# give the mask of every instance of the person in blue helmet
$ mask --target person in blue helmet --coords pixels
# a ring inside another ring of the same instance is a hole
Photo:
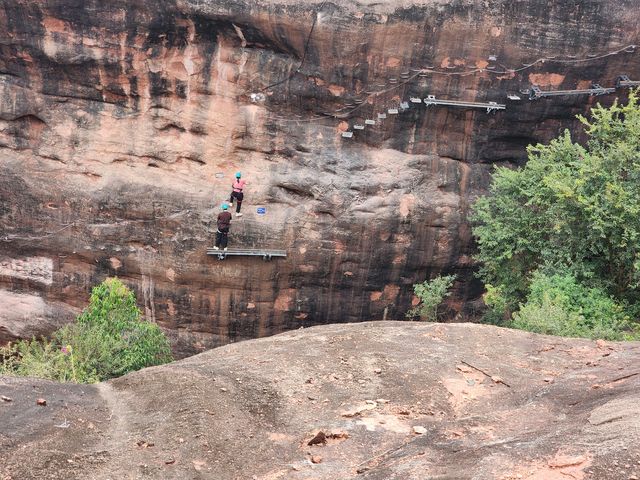
[[[230,205],[233,206],[234,200],[237,202],[236,211],[236,216],[238,217],[242,216],[241,209],[243,198],[243,190],[247,182],[241,178],[241,172],[237,172],[235,175],[235,180],[232,186],[232,190],[230,198]]]
[[[230,224],[232,219],[232,215],[228,210],[228,206],[225,202],[221,206],[222,211],[218,214],[217,221],[217,226],[216,239],[214,249],[218,251],[221,247],[225,251],[227,250],[228,240],[228,235],[230,228]]]

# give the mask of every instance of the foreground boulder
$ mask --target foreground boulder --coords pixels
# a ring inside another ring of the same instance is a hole
[[[381,322],[323,326],[223,347],[166,366],[150,368],[100,385],[63,385],[32,379],[0,378],[0,405],[0,478],[10,480],[43,478],[302,479],[419,479],[432,478],[479,479],[631,479],[640,476],[640,418],[637,414],[640,397],[640,343],[610,343],[543,336],[486,326]],[[36,403],[38,397],[47,401],[45,407]]]

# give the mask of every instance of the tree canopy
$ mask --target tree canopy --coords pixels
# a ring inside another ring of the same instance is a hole
[[[117,278],[108,278],[93,289],[88,307],[79,315],[75,322],[67,325],[54,332],[50,339],[39,339],[25,340],[0,348],[0,375],[32,376],[62,381],[81,383],[92,383],[123,375],[148,366],[159,365],[172,360],[169,342],[158,325],[142,318],[133,292]]]
[[[608,299],[623,307],[628,317],[637,318],[639,312],[640,272],[640,112],[637,93],[632,91],[625,106],[615,102],[609,109],[598,105],[591,110],[590,118],[578,117],[584,126],[588,140],[584,146],[574,142],[568,130],[547,145],[528,146],[528,163],[518,170],[499,166],[494,173],[489,195],[481,198],[474,204],[472,218],[479,249],[477,257],[481,263],[480,275],[493,295],[494,305],[501,305],[511,312],[530,298],[532,281],[543,282],[539,275],[545,275],[547,279],[564,278],[560,285],[577,285],[601,299]],[[544,302],[538,291],[536,298],[541,306]],[[501,297],[497,302],[496,293]]]

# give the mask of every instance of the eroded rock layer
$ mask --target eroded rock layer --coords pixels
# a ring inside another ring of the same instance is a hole
[[[633,1],[537,2],[512,1],[348,2],[251,2],[200,0],[57,1],[14,0],[0,2],[0,296],[0,341],[46,331],[70,319],[85,303],[90,287],[109,275],[118,275],[134,287],[146,314],[171,332],[178,353],[188,353],[227,342],[317,323],[402,317],[413,301],[411,284],[442,272],[459,274],[450,304],[452,312],[469,313],[479,289],[473,278],[472,241],[466,217],[471,200],[486,188],[492,163],[524,161],[526,144],[548,140],[575,123],[574,114],[585,113],[597,98],[583,95],[528,100],[523,91],[535,84],[544,90],[590,88],[592,82],[611,87],[620,73],[640,79],[638,55],[632,45],[638,42],[640,14]],[[258,258],[215,260],[205,254],[212,242],[218,205],[228,196],[233,173],[240,170],[248,181],[243,217],[232,222],[231,246],[285,248],[289,257],[264,263]],[[427,97],[507,104],[504,111],[418,105],[409,99]],[[606,104],[627,91],[620,89],[600,99]],[[410,108],[390,113],[406,101]],[[256,207],[266,207],[266,215],[256,215]],[[354,131],[353,138],[342,138],[343,131]],[[506,100],[509,93],[523,100]]]

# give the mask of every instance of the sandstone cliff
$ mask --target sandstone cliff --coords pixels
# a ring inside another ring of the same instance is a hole
[[[575,128],[574,114],[585,113],[597,98],[582,95],[528,101],[522,91],[535,84],[546,90],[588,88],[594,82],[609,87],[621,73],[640,80],[639,56],[631,45],[639,43],[640,15],[634,1],[593,0],[536,2],[503,0],[328,2],[193,0],[5,0],[0,2],[0,305],[0,341],[46,331],[71,318],[85,303],[90,287],[109,275],[118,275],[135,288],[145,313],[171,332],[177,351],[184,354],[220,344],[318,323],[402,317],[412,302],[411,284],[441,272],[459,274],[450,311],[468,313],[480,291],[472,276],[472,241],[466,216],[470,201],[486,187],[492,163],[524,161],[526,144],[551,139],[564,127]],[[254,258],[217,261],[204,254],[211,243],[217,206],[226,198],[233,173],[239,169],[249,181],[244,217],[232,225],[232,245],[287,248],[289,258],[268,263]],[[488,114],[481,110],[415,105],[345,139],[340,134],[408,100],[428,95],[465,101],[506,103],[506,110]],[[600,99],[606,104],[626,92],[621,89]],[[255,215],[257,206],[266,207],[267,215]],[[507,94],[518,94],[523,100],[507,100]]]

